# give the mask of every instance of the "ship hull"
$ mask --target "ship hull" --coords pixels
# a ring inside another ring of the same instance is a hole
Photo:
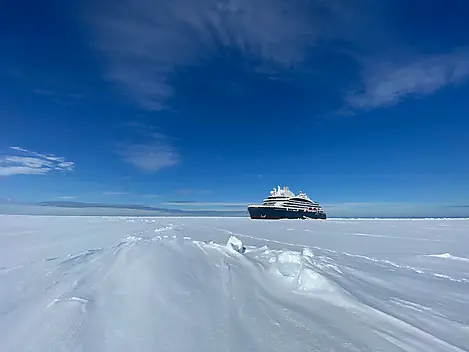
[[[253,207],[248,207],[248,211],[251,219],[261,219],[265,220],[280,219],[326,219],[327,217],[325,213],[321,213],[299,210],[291,210],[283,208],[277,207],[268,207],[257,206]]]

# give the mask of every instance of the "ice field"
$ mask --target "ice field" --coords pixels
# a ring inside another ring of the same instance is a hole
[[[19,352],[36,351],[173,351],[289,351],[469,351],[469,220],[343,220],[309,221],[293,220],[267,221],[244,218],[186,218],[10,216],[0,216],[0,351]],[[246,248],[244,255],[237,252],[226,243],[232,235],[241,240]]]

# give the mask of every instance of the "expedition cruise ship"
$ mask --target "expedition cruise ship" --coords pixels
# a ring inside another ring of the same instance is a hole
[[[248,209],[251,219],[322,219],[326,219],[326,214],[318,203],[311,200],[306,194],[301,191],[297,196],[285,186],[282,190],[279,185],[277,189],[274,188],[270,193],[271,194],[268,198],[264,199],[263,204],[252,204],[248,205]]]

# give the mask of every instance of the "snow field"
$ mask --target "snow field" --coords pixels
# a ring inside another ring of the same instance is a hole
[[[383,221],[335,220],[323,222],[268,221],[257,222],[246,219],[195,218],[34,217],[0,216],[0,351],[7,351],[286,351],[469,351],[469,255],[464,246],[469,227],[468,220]],[[236,250],[246,246],[244,255]]]

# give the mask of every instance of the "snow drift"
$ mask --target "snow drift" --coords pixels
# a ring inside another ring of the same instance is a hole
[[[0,344],[5,351],[318,351],[461,351],[469,349],[469,276],[466,262],[435,253],[457,253],[452,244],[469,225],[467,221],[443,230],[451,241],[440,243],[441,237],[414,237],[417,232],[397,222],[385,222],[394,229],[388,232],[382,222],[334,221],[318,223],[278,222],[255,223],[245,219],[57,218],[0,217]],[[371,237],[363,243],[364,236],[354,236],[356,232],[386,237]],[[414,229],[439,225],[420,222]],[[325,238],[320,236],[329,231],[337,238]],[[342,249],[343,241],[349,241],[348,251]],[[455,258],[466,258],[468,253],[458,253]],[[409,248],[409,243],[420,243],[420,247]],[[408,232],[408,241],[399,239]],[[358,250],[365,242],[367,250]],[[407,252],[394,250],[402,246]],[[383,245],[390,252],[382,253]]]

